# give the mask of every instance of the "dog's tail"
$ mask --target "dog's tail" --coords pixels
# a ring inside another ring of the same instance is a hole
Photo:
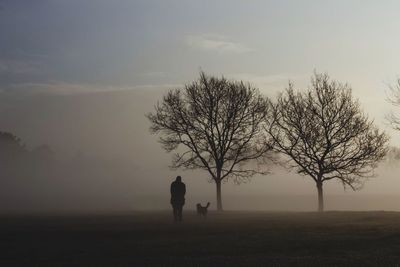
[[[208,202],[206,206],[207,209],[210,205],[210,202]]]

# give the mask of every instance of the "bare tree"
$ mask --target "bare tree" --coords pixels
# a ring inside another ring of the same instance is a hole
[[[400,107],[400,78],[399,78],[396,83],[395,85],[389,85],[390,93],[387,99],[387,101],[396,107]],[[400,130],[400,117],[392,112],[391,113],[387,115],[386,120],[391,124],[392,128],[396,130]]]
[[[170,90],[163,99],[155,108],[155,112],[147,115],[151,123],[151,132],[156,133],[161,133],[160,142],[167,152],[176,151],[172,163],[172,168],[199,169],[206,170],[216,184],[217,202],[217,210],[222,211],[221,182],[233,176],[235,182],[239,183],[247,180],[256,173],[268,173],[264,167],[268,160],[267,154],[272,150],[263,132],[262,124],[269,113],[269,107],[267,99],[260,95],[259,91],[248,84],[241,82],[230,81],[226,79],[209,76],[201,72],[198,80],[187,85],[182,89]],[[257,163],[250,165],[250,161]]]
[[[0,131],[0,163],[2,163],[6,164],[10,161],[14,160],[26,151],[25,145],[22,143],[21,139],[16,136],[13,134],[8,132],[4,132]],[[3,162],[8,162],[6,163]]]
[[[388,138],[385,133],[379,131],[361,110],[357,101],[352,98],[351,88],[347,84],[343,84],[330,80],[328,74],[314,74],[310,90],[296,93],[291,83],[287,90],[279,96],[276,103],[271,103],[272,115],[267,124],[266,132],[274,141],[274,148],[289,157],[288,163],[290,167],[296,169],[299,174],[310,176],[315,181],[318,192],[318,211],[323,211],[324,207],[323,196],[323,182],[335,179],[340,181],[344,187],[348,186],[355,191],[361,187],[365,178],[370,177],[378,162],[383,159],[387,151],[387,144]]]
[[[3,181],[8,179],[10,181],[16,178],[20,177],[26,165],[27,161],[27,151],[25,147],[20,138],[13,134],[9,132],[0,131],[0,176]]]

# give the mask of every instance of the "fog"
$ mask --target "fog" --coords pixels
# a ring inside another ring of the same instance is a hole
[[[400,146],[400,134],[390,129],[383,118],[393,108],[385,100],[388,85],[395,83],[398,72],[400,38],[398,32],[400,25],[398,18],[399,2],[345,1],[326,2],[316,1],[231,1],[178,1],[144,0],[95,1],[16,1],[0,0],[0,131],[13,132],[26,145],[27,153],[17,162],[0,163],[0,212],[71,212],[169,209],[169,185],[178,174],[182,176],[188,190],[185,209],[193,209],[196,202],[211,202],[211,208],[215,209],[215,186],[204,171],[169,170],[172,156],[161,149],[156,136],[150,135],[149,124],[144,115],[150,111],[167,90],[197,79],[199,68],[210,74],[250,82],[272,98],[283,89],[291,78],[297,90],[307,88],[313,69],[330,74],[334,80],[351,83],[355,97],[378,126],[390,134],[392,146]],[[238,185],[228,180],[222,187],[224,209],[286,210],[316,210],[317,195],[314,182],[309,177],[302,177],[281,167],[271,166],[271,174],[266,176],[256,175],[249,183]],[[326,183],[324,187],[326,209],[382,210],[400,210],[400,182],[397,178],[400,162],[383,163],[376,171],[376,177],[370,179],[360,191],[354,192],[333,181]]]
[[[9,164],[2,169],[0,183],[0,212],[91,212],[169,209],[169,185],[177,175],[181,175],[187,187],[186,205],[184,209],[194,209],[196,202],[211,202],[211,208],[215,209],[215,185],[209,182],[208,174],[203,171],[186,171],[169,169],[171,155],[162,150],[157,141],[157,136],[150,135],[149,123],[144,115],[152,110],[154,106],[166,91],[162,89],[148,89],[76,94],[67,95],[43,93],[30,94],[9,92],[0,94],[0,120],[1,130],[10,132],[18,136],[25,144],[29,154],[22,162]],[[271,175],[255,176],[250,182],[238,185],[229,180],[222,187],[224,208],[230,210],[281,210],[292,211],[315,210],[317,202],[315,183],[308,177],[300,176],[281,167],[271,165]],[[376,176],[365,183],[363,190],[355,192],[349,189],[344,190],[342,185],[335,181],[327,182],[324,187],[327,210],[400,210],[400,182],[397,176],[400,163],[393,159],[384,161],[376,171]],[[47,145],[50,149],[43,149],[43,145]]]

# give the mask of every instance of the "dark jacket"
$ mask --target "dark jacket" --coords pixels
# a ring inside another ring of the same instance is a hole
[[[171,193],[171,204],[174,205],[184,205],[185,201],[185,199],[184,197],[186,192],[186,188],[184,183],[183,182],[175,181],[171,183],[170,191]]]

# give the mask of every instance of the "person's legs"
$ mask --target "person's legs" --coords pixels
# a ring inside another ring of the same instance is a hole
[[[183,205],[179,205],[178,210],[177,208],[178,212],[178,215],[179,221],[182,221],[182,213]]]
[[[175,222],[178,221],[178,210],[176,205],[171,206],[173,207],[173,217]]]

